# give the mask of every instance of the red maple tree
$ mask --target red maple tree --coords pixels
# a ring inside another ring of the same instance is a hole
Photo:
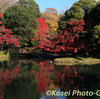
[[[49,28],[48,27],[44,19],[41,17],[42,18],[38,18],[37,20],[39,24],[38,28],[37,39],[38,46],[36,47],[43,49],[46,47],[44,46],[48,46],[49,47],[51,43],[50,40]]]
[[[61,32],[59,36],[59,34],[55,36],[55,37],[52,43],[53,45],[52,44],[52,49],[50,51],[58,52],[63,51],[70,52],[74,52],[75,53],[82,48],[86,47],[85,46],[85,43],[83,42],[80,43],[82,44],[76,44],[79,39],[80,39],[79,34],[82,33],[84,28],[83,29],[83,25],[85,25],[84,21],[82,20],[77,20],[79,21],[72,22],[68,22],[67,24],[67,28],[64,30],[60,30]]]
[[[84,20],[80,20],[73,22],[68,22],[67,24],[67,28],[64,30],[58,30],[58,32],[56,36],[52,39],[51,38],[49,34],[50,34],[49,31],[49,29],[43,18],[40,18],[36,20],[40,23],[39,24],[37,36],[37,40],[38,44],[37,48],[38,46],[39,48],[45,50],[43,51],[55,52],[55,53],[63,51],[68,52],[77,53],[79,49],[80,51],[83,47],[84,50],[87,46],[86,47],[87,43],[83,40],[81,40],[79,34],[81,34],[82,33],[84,28],[83,27],[85,24]]]

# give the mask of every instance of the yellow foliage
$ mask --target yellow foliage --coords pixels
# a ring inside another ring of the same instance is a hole
[[[54,35],[51,33],[55,33],[57,31],[58,27],[58,15],[50,13],[43,12],[42,15],[42,16],[46,21],[47,24],[50,29],[51,34]]]
[[[49,26],[50,30],[52,33],[57,31],[58,27],[58,22],[57,21],[47,20],[46,21],[47,25]]]
[[[42,17],[46,20],[58,21],[58,16],[54,14],[50,13],[43,12],[42,15]]]
[[[53,81],[50,81],[50,83],[48,87],[47,86],[47,90],[55,90],[59,87],[55,85]]]

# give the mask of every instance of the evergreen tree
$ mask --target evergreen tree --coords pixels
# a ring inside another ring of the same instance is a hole
[[[40,10],[39,9],[39,5],[33,0],[19,0],[19,5],[21,5],[28,9],[29,10],[33,10],[34,13],[36,17],[39,17],[37,18],[41,17]]]
[[[95,0],[80,0],[76,2],[75,2],[70,9],[65,12],[64,17],[63,15],[60,21],[59,20],[59,24],[60,28],[59,26],[60,29],[65,29],[67,25],[65,24],[68,22],[73,22],[79,20],[83,20],[86,13],[87,13],[91,10],[89,9],[92,9],[96,4]]]
[[[25,44],[23,45],[27,45],[27,44],[30,40],[32,35],[32,39],[34,34],[34,39],[37,31],[38,22],[37,24],[36,18],[33,12],[31,11],[33,10],[27,10],[25,7],[17,5],[15,5],[11,7],[6,10],[3,16],[3,20],[2,18],[4,24],[6,27],[11,29],[14,34],[15,35],[21,38],[22,38],[22,45]]]

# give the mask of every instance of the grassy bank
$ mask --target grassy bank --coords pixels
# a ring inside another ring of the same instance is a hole
[[[0,61],[8,60],[9,56],[9,53],[6,53],[2,51],[0,51]]]
[[[89,65],[93,64],[97,64],[100,63],[100,59],[95,58],[91,58],[87,57],[89,58],[77,57],[68,57],[64,58],[58,58],[54,59],[54,63],[57,65],[73,65],[82,64],[80,65],[84,64],[82,65],[87,64],[91,64]]]

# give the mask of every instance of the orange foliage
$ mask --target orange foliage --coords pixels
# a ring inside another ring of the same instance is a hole
[[[57,16],[57,10],[54,8],[46,8],[46,11],[44,12],[49,13],[56,14]]]

